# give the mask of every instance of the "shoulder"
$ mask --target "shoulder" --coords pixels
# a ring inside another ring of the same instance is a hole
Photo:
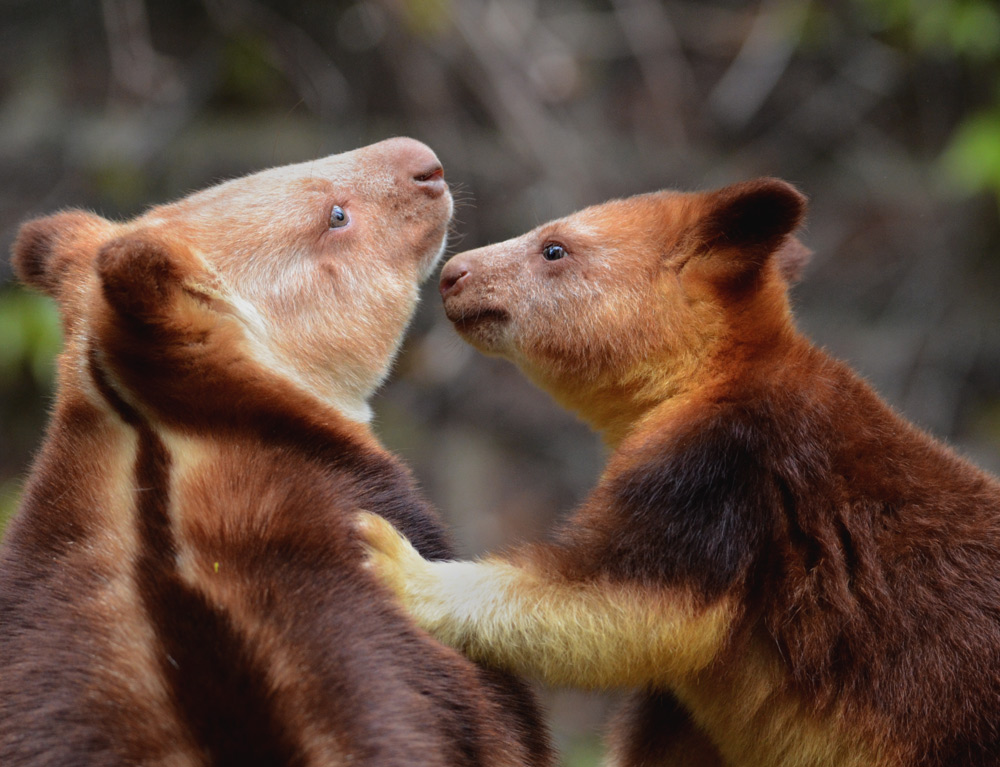
[[[613,458],[606,481],[616,500],[640,513],[652,513],[666,501],[683,509],[695,510],[707,500],[721,500],[740,495],[753,484],[767,460],[769,425],[767,415],[758,408],[751,410],[732,405],[715,406],[708,415],[692,419],[656,434],[634,447],[628,446]]]
[[[738,582],[750,577],[774,528],[774,516],[783,501],[775,470],[776,447],[768,443],[772,429],[766,410],[724,405],[632,447],[627,446],[612,458],[608,471],[591,501],[591,512],[604,518],[599,567],[614,576],[688,586],[708,599],[718,597]]]

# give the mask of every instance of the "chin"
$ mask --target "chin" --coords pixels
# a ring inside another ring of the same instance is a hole
[[[482,353],[492,356],[505,356],[509,349],[508,332],[507,326],[503,323],[490,320],[481,320],[476,322],[461,321],[453,323],[456,331],[465,341]]]
[[[440,264],[447,250],[448,236],[446,232],[437,248],[430,256],[423,266],[420,273],[419,278],[421,283],[426,282]]]

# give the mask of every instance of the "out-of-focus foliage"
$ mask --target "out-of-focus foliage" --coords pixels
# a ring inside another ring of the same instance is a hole
[[[0,292],[0,411],[3,426],[0,436],[0,468],[11,463],[23,464],[27,450],[38,442],[43,421],[45,402],[53,383],[54,357],[59,348],[61,338],[57,313],[52,302],[42,296],[8,287]],[[9,471],[0,471],[0,532],[15,510],[20,482],[18,475]]]
[[[959,56],[982,61],[995,61],[1000,51],[1000,9],[990,0],[857,0],[864,14],[864,18],[876,30],[892,36],[898,44],[947,59]]]
[[[935,57],[944,61],[961,60],[980,70],[977,76],[985,90],[981,103],[960,120],[953,131],[943,155],[943,167],[959,188],[975,192],[990,192],[1000,200],[1000,7],[992,0],[857,0],[865,19],[875,31],[894,44],[922,56]]]
[[[974,191],[990,191],[1000,199],[1000,104],[990,109],[971,116],[958,127],[952,140],[944,155],[944,163],[951,176],[964,188]]]
[[[37,386],[48,388],[52,385],[54,366],[54,356],[58,352],[61,339],[58,315],[52,302],[36,294],[20,291],[13,291],[8,295],[0,295],[0,378],[7,380],[20,374],[27,368]]]
[[[20,493],[19,483],[13,479],[9,479],[0,484],[0,529],[2,529],[14,513],[16,509]]]
[[[987,0],[516,0],[6,0],[0,26],[0,237],[6,250],[21,220],[75,205],[119,219],[227,176],[347,149],[392,135],[410,134],[434,146],[458,195],[455,249],[511,237],[545,220],[609,197],[665,187],[702,188],[765,174],[791,179],[812,198],[804,239],[817,255],[795,294],[801,325],[818,341],[859,367],[896,406],[988,467],[1000,469],[1000,221],[1000,9]],[[465,554],[543,535],[593,484],[604,457],[596,439],[502,362],[482,358],[456,339],[431,284],[391,382],[375,403],[378,431],[413,467],[428,493],[452,523]],[[9,512],[44,426],[51,388],[50,357],[58,338],[51,302],[7,285],[0,293],[0,521]],[[551,696],[556,730],[570,765],[594,764],[593,735],[606,711],[605,699],[576,694]],[[6,261],[0,259],[0,284],[12,277]]]

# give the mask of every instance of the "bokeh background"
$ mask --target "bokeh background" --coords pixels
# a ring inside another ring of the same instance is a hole
[[[702,189],[764,174],[790,179],[812,198],[804,239],[816,254],[795,296],[800,323],[817,341],[861,370],[895,406],[984,466],[1000,470],[1000,11],[994,0],[372,0],[355,3],[307,0],[3,0],[0,10],[0,240],[5,253],[22,219],[75,205],[118,219],[226,177],[344,150],[402,133],[434,146],[460,199],[453,250],[503,239],[603,198],[663,188]],[[452,523],[463,552],[470,555],[540,536],[593,485],[604,458],[596,437],[527,384],[507,363],[482,358],[459,342],[442,315],[435,286],[430,284],[394,376],[376,400],[377,431],[410,462],[428,494]],[[14,510],[20,484],[43,432],[59,335],[52,304],[13,285],[7,261],[0,262],[0,522]],[[608,696],[546,692],[567,765],[594,764]]]

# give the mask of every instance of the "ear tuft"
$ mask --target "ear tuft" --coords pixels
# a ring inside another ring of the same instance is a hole
[[[72,210],[29,221],[22,225],[12,247],[12,262],[16,275],[25,284],[56,298],[67,269],[73,264],[85,260],[100,239],[111,228],[109,222],[95,215],[79,210]]]
[[[775,255],[779,271],[787,283],[795,283],[801,280],[806,267],[813,254],[812,250],[807,247],[795,236],[788,236],[784,243],[780,246]]]
[[[806,198],[789,183],[773,178],[762,178],[725,187],[709,195],[710,211],[698,227],[704,246],[750,250],[765,255],[772,253],[800,223],[806,210]]]

